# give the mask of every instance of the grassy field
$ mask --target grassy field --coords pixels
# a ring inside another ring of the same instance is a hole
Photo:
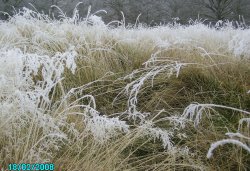
[[[0,150],[0,166],[7,169],[9,163],[54,163],[57,170],[80,171],[141,170],[153,170],[157,171],[174,170],[250,170],[250,29],[234,29],[230,22],[221,27],[208,27],[199,22],[194,22],[187,26],[181,26],[177,24],[147,28],[139,24],[128,27],[123,21],[117,28],[103,23],[101,18],[90,14],[85,18],[79,18],[76,10],[72,17],[61,16],[61,20],[54,20],[40,13],[25,9],[6,21],[0,21]]]

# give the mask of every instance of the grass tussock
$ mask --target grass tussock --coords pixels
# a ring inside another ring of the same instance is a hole
[[[0,92],[0,165],[6,168],[9,163],[42,163],[51,162],[55,163],[56,169],[71,170],[102,171],[113,170],[250,170],[250,154],[249,139],[250,135],[249,119],[250,109],[250,74],[249,29],[235,29],[229,24],[222,28],[212,28],[199,23],[188,26],[170,25],[151,28],[135,27],[127,28],[123,25],[116,28],[104,24],[99,17],[89,14],[86,18],[78,19],[76,10],[72,18],[62,15],[61,20],[53,20],[44,15],[25,9],[6,21],[0,21]]]

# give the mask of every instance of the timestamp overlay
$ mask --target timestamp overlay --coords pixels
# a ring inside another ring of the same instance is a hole
[[[27,163],[23,163],[19,164],[15,163],[12,163],[8,165],[8,171],[54,171],[55,169],[55,165],[52,163],[37,163],[33,164]]]

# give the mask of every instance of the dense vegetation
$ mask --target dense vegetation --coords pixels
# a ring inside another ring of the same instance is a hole
[[[184,26],[177,23],[154,27],[145,27],[139,24],[127,26],[124,21],[120,22],[118,27],[107,25],[97,16],[89,12],[87,18],[79,19],[79,12],[75,10],[72,17],[68,17],[62,14],[60,20],[52,19],[47,15],[25,9],[7,20],[0,20],[0,136],[0,165],[6,168],[9,163],[37,163],[53,162],[56,166],[70,171],[87,170],[244,170],[250,170],[250,130],[250,122],[249,118],[250,110],[250,29],[236,28],[229,22],[213,27],[206,26],[199,21],[193,22],[188,26]]]

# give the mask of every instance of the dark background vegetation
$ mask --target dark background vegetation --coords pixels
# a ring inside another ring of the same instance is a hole
[[[57,9],[50,6],[55,5],[59,7],[70,16],[78,2],[84,2],[79,7],[81,17],[85,17],[89,6],[92,5],[92,12],[102,9],[106,10],[109,14],[100,14],[106,23],[113,20],[122,20],[122,16],[121,11],[125,14],[126,22],[134,24],[139,14],[141,14],[139,21],[148,25],[152,25],[168,23],[176,19],[182,24],[187,24],[190,20],[201,19],[206,19],[206,23],[214,23],[220,20],[230,20],[244,22],[249,25],[250,23],[250,0],[81,0],[83,1],[77,0],[0,0],[0,11],[5,11],[12,15],[13,13],[13,6],[17,10],[23,7],[33,8],[29,4],[29,3],[33,4],[39,12],[43,12],[50,15],[59,11]],[[0,14],[1,19],[8,19],[7,15]]]

